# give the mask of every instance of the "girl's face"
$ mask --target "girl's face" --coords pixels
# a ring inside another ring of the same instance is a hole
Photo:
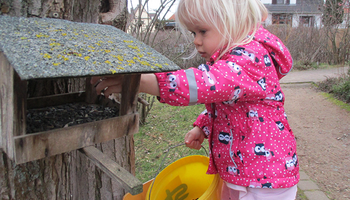
[[[193,34],[194,38],[194,43],[198,52],[206,61],[210,61],[211,56],[221,47],[219,46],[222,41],[222,37],[218,30],[211,26],[205,24],[199,23],[194,24],[190,23],[191,24],[186,24],[186,26],[191,33]]]

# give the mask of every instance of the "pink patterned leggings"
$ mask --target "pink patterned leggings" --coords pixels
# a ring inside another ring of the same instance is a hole
[[[294,200],[296,199],[297,189],[297,185],[294,186],[289,188],[272,189],[252,188],[245,187],[232,184],[224,182],[222,187],[221,200]]]

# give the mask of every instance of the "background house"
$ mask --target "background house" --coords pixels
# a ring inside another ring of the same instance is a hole
[[[129,30],[127,31],[133,31],[136,27],[141,26],[140,32],[145,31],[151,23],[154,17],[155,17],[155,13],[147,13],[148,9],[143,7],[140,5],[139,5],[134,9],[132,9],[130,14],[129,18],[132,19],[130,23],[131,23],[131,26],[129,26]]]
[[[164,26],[164,29],[167,30],[171,30],[176,28],[175,16],[175,12],[171,17],[167,19],[167,21]]]
[[[269,15],[265,22],[266,26],[274,24],[287,24],[293,27],[303,26],[314,27],[322,27],[322,7],[325,1],[321,0],[261,0],[269,11]]]

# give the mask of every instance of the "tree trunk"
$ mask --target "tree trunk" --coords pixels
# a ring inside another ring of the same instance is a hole
[[[0,199],[34,200],[74,199],[81,200],[98,199],[105,200],[112,199],[121,200],[125,192],[116,181],[111,179],[102,172],[83,155],[78,150],[44,159],[23,164],[15,165],[13,161],[9,159],[5,153],[0,150]],[[59,18],[78,22],[99,23],[111,24],[125,30],[127,11],[127,0],[0,0],[1,15],[29,17],[44,17]],[[133,138],[131,135],[105,143],[97,145],[99,149],[126,169],[134,174],[135,173],[133,157]],[[85,83],[85,79],[66,79],[57,81],[48,80],[32,81],[28,84],[28,96],[41,96],[51,94],[70,92],[80,90]]]

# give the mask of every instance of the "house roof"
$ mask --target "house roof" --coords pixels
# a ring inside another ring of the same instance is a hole
[[[87,23],[80,23],[64,20],[44,18],[31,18],[0,16],[0,51],[3,51],[8,60],[22,80],[48,78],[71,77],[81,77],[99,75],[134,73],[142,73],[168,71],[180,69],[177,65],[152,48],[122,31],[110,25],[106,25]]]
[[[145,5],[137,5],[136,7],[131,9],[131,15],[135,15],[139,13],[139,12],[141,8],[142,13],[145,14],[150,18],[151,18],[155,17],[156,13],[149,13],[145,7],[143,6]]]
[[[171,21],[175,21],[175,13],[167,20]]]
[[[149,16],[150,18],[154,18],[156,15],[156,13],[149,13]]]
[[[271,14],[272,13],[295,13],[302,14],[300,13],[307,14],[318,14],[322,13],[323,0],[297,0],[295,4],[285,5],[287,4],[264,4]]]

